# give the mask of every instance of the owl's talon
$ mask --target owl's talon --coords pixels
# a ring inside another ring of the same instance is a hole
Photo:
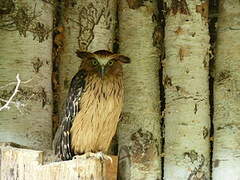
[[[106,160],[110,160],[112,164],[112,162],[113,162],[111,157],[107,155],[102,152],[92,153],[93,152],[88,152],[84,154],[84,156],[86,159],[91,158],[96,158],[102,161]],[[75,159],[80,156],[77,155],[73,157]]]
[[[102,152],[97,152],[96,154],[95,152],[95,157],[101,160],[101,161],[106,160],[110,160],[112,164],[112,158],[111,157],[107,155]]]

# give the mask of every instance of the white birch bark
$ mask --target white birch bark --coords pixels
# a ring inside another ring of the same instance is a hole
[[[167,7],[165,34],[165,42],[166,58],[163,63],[163,70],[164,76],[163,81],[165,89],[165,143],[164,152],[165,156],[164,165],[164,180],[178,180],[209,179],[209,128],[210,124],[209,109],[208,67],[209,36],[208,32],[207,15],[208,3],[198,0],[194,1],[188,0],[176,1],[178,0],[165,0]]]
[[[240,65],[240,4],[239,0],[221,0],[219,8],[219,14],[217,30],[216,55],[214,85],[214,137],[213,160],[213,180],[239,180],[240,178],[240,137],[240,98],[239,94],[240,88],[240,77],[239,73]]]
[[[117,156],[112,156],[112,162],[109,160],[105,160],[103,161],[95,157],[87,157],[87,155],[78,156],[75,160],[67,161],[55,162],[47,163],[43,161],[45,154],[41,151],[36,151],[27,149],[23,149],[10,147],[0,147],[0,180],[80,180],[116,180],[117,160]]]
[[[4,100],[8,100],[10,96],[11,96],[16,85],[16,74],[19,74],[21,82],[16,95],[12,100],[10,104],[10,109],[5,109],[0,112],[0,141],[9,141],[37,149],[45,149],[51,147],[52,129],[51,130],[52,120],[52,93],[51,84],[52,64],[51,60],[52,46],[52,39],[51,35],[53,18],[52,7],[49,3],[37,0],[28,1],[26,0],[8,0],[0,2],[0,93],[1,103],[0,107],[5,104]],[[13,104],[14,102],[18,104]]]
[[[91,52],[99,50],[113,50],[113,44],[115,39],[116,17],[116,7],[117,5],[116,0],[77,0],[69,0],[70,4],[65,4],[64,10],[63,8],[62,24],[64,27],[64,32],[63,51],[60,56],[59,75],[59,81],[60,86],[59,97],[59,112],[61,117],[64,111],[65,105],[65,101],[72,77],[77,73],[81,60],[75,55],[76,49],[91,51]]]
[[[138,179],[142,179],[146,180],[151,179],[160,179],[161,175],[161,161],[160,154],[161,150],[160,137],[160,111],[159,82],[158,71],[159,73],[160,55],[159,49],[154,46],[155,38],[158,32],[156,19],[157,15],[157,1],[147,1],[145,2],[128,0],[119,0],[119,31],[120,53],[130,57],[131,61],[130,65],[124,67],[124,83],[125,93],[123,113],[123,117],[119,124],[118,131],[119,157],[119,173],[118,178],[122,180]]]

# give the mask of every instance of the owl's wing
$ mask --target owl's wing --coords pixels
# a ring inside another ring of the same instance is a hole
[[[80,70],[72,79],[66,102],[65,113],[60,126],[59,127],[55,135],[55,137],[53,143],[53,147],[55,151],[55,155],[56,154],[60,156],[62,160],[67,160],[72,159],[73,155],[73,153],[71,149],[71,138],[70,131],[72,124],[73,121],[76,115],[79,111],[79,104],[78,104],[84,91],[86,74],[84,70]]]

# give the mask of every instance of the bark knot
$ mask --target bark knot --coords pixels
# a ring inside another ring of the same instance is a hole
[[[155,159],[156,156],[159,156],[158,148],[157,146],[156,139],[154,139],[153,135],[150,131],[146,130],[143,130],[141,127],[139,130],[131,135],[132,145],[130,148],[133,159],[133,162],[139,163],[146,162],[150,161],[151,159]]]

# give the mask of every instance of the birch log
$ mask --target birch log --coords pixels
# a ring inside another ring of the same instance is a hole
[[[4,109],[0,111],[0,141],[8,141],[31,147],[37,149],[45,149],[51,147],[52,131],[51,127],[52,123],[52,95],[51,82],[52,64],[51,60],[52,44],[52,35],[51,37],[53,14],[51,5],[42,1],[36,0],[29,1],[27,0],[8,0],[0,2],[0,96],[1,108],[13,94],[17,84],[16,75],[19,74],[20,85],[17,90],[16,94],[9,104],[9,109]]]
[[[240,98],[239,94],[240,90],[240,77],[239,73],[240,65],[240,18],[240,2],[237,0],[221,0],[219,8],[219,14],[217,31],[216,54],[214,88],[214,137],[213,160],[213,180],[225,180],[227,179],[236,180],[240,179],[240,156],[239,158],[240,150]]]
[[[207,2],[198,0],[194,1],[188,0],[176,1],[178,0],[165,0],[167,7],[165,34],[165,42],[166,58],[163,63],[163,81],[165,89],[165,141],[164,180],[177,180],[182,179],[186,180],[201,179],[209,179],[209,128],[210,124],[209,107],[208,68],[208,63],[209,41],[207,15],[208,6]]]
[[[154,46],[157,40],[155,35],[161,35],[157,26],[156,18],[158,14],[157,9],[156,1],[147,1],[143,3],[141,2],[143,1],[121,0],[119,2],[119,31],[120,53],[124,54],[131,58],[131,63],[128,67],[124,67],[124,76],[125,96],[123,112],[123,117],[118,128],[119,158],[119,174],[118,178],[122,180],[139,179],[160,179],[161,175],[161,163],[160,152],[161,148],[160,139],[160,113],[159,78],[158,76],[160,60],[160,53],[158,48]]]
[[[81,179],[88,180],[115,180],[118,178],[116,177],[117,161],[116,156],[112,156],[113,161],[111,164],[110,160],[106,161],[102,161],[96,158],[92,157],[89,158],[85,155],[77,157],[76,159],[70,161],[56,162],[51,163],[43,165],[43,159],[44,155],[42,151],[36,151],[25,149],[21,149],[9,147],[0,147],[0,179],[3,180],[9,179],[14,180],[57,180],[77,180]]]
[[[59,69],[59,82],[60,86],[59,99],[59,112],[61,117],[64,111],[67,92],[69,88],[72,77],[77,73],[80,63],[80,59],[74,54],[77,49],[90,51],[105,50],[113,51],[113,44],[115,39],[116,17],[116,0],[80,0],[76,1],[74,0],[72,1],[65,1],[64,7],[62,11],[62,18],[61,22],[64,28],[63,52],[61,53]]]

